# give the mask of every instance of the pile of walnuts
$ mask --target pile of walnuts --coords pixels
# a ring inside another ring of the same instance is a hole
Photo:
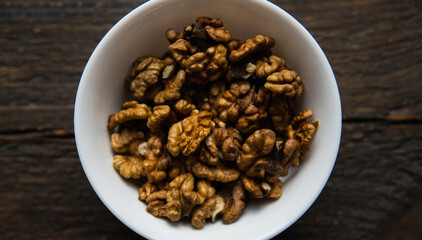
[[[318,125],[317,121],[306,121],[313,115],[310,109],[293,116],[295,99],[303,93],[303,83],[299,75],[287,67],[283,59],[272,54],[271,49],[275,43],[271,37],[257,35],[242,42],[233,38],[219,18],[198,17],[195,22],[188,25],[180,32],[170,29],[165,34],[170,43],[163,57],[148,56],[140,57],[134,61],[131,71],[125,79],[125,87],[132,93],[135,100],[123,103],[121,111],[111,115],[108,120],[108,128],[111,132],[111,146],[115,153],[113,166],[124,178],[145,179],[139,190],[139,199],[147,203],[147,211],[155,216],[166,217],[173,221],[188,217],[194,227],[203,228],[206,219],[210,218],[214,221],[220,215],[224,223],[232,223],[237,219],[248,201],[255,198],[280,198],[282,194],[280,177],[287,175],[290,167],[298,165],[304,158]]]

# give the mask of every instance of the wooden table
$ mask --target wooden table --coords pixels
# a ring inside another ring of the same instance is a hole
[[[334,170],[325,188],[318,199],[302,218],[277,238],[284,239],[422,239],[422,2],[418,0],[399,1],[395,0],[279,0],[274,2],[298,19],[318,41],[331,63],[339,85],[343,109],[343,132],[340,150]],[[44,1],[26,0],[1,0],[0,5],[0,239],[139,239],[137,235],[116,219],[101,202],[92,189],[81,167],[75,147],[73,124],[74,99],[81,74],[89,56],[103,35],[122,17],[142,2],[131,0]]]

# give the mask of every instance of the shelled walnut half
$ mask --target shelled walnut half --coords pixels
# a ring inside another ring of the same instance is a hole
[[[314,113],[309,109],[295,116],[297,99],[303,95],[304,82],[297,72],[289,68],[285,60],[271,51],[276,41],[269,36],[259,34],[244,40],[235,39],[220,19],[202,16],[189,23],[180,31],[170,28],[164,33],[169,43],[162,56],[147,55],[136,58],[123,84],[133,98],[121,105],[121,111],[109,115],[107,127],[111,135],[111,148],[115,154],[112,165],[123,178],[141,179],[139,183],[138,199],[147,203],[146,211],[157,217],[164,217],[174,222],[186,219],[196,228],[203,228],[208,220],[215,221],[219,216],[225,224],[233,223],[238,219],[249,202],[262,198],[279,199],[282,195],[282,177],[287,176],[291,167],[297,166],[303,161],[318,127],[319,121],[309,121]]]

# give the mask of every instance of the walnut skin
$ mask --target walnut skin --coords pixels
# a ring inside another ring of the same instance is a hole
[[[134,139],[134,140],[130,142],[129,147],[129,151],[130,155],[139,157],[143,157],[142,151],[143,145],[145,145],[147,142],[145,140],[141,139]]]
[[[111,130],[123,123],[132,120],[141,120],[146,119],[148,118],[151,111],[150,107],[144,104],[140,104],[136,101],[128,101],[130,102],[125,102],[122,106],[122,111],[115,113],[111,115],[110,116],[108,120],[108,129]]]
[[[195,25],[193,31],[193,35],[199,39],[210,40],[210,39],[215,41],[216,42],[229,42],[232,38],[232,37],[229,31],[223,27],[223,23],[220,19],[216,18],[213,19],[209,17],[197,17]]]
[[[176,30],[172,29],[167,30],[166,35],[166,36],[170,43],[173,43],[179,39],[185,38],[183,39],[185,39],[191,36],[192,34],[193,28],[193,24],[188,24],[184,29],[182,32],[178,33]]]
[[[273,73],[277,71],[282,71],[282,70],[287,68],[283,59],[274,55],[273,55],[268,58],[264,57],[264,59],[258,61],[256,65],[256,67],[255,74],[257,78],[266,78]]]
[[[273,148],[275,143],[276,135],[272,130],[268,129],[261,129],[254,132],[248,137],[242,147],[242,151],[238,160],[237,163],[238,168],[242,171],[245,171],[253,164],[259,159],[269,154]]]
[[[195,158],[191,157],[186,160],[187,169],[191,171],[195,176],[199,178],[203,178],[207,179],[211,181],[225,182],[229,182],[237,180],[240,176],[240,172],[236,169],[227,167],[221,163],[217,163],[217,165],[213,166],[209,166],[196,160]]]
[[[283,71],[273,73],[267,77],[267,81],[265,84],[265,88],[273,92],[278,94],[282,94],[287,97],[301,96],[303,89],[303,83],[300,77],[296,72],[288,70],[281,70]]]
[[[227,57],[227,49],[221,44],[209,47],[205,52],[199,52],[191,56],[184,62],[184,66],[188,74],[187,81],[190,83],[203,85],[217,80],[226,72],[228,64]]]
[[[167,119],[170,114],[170,107],[167,105],[158,105],[160,106],[155,106],[152,111],[152,113],[149,117],[147,123],[147,127],[150,129],[151,133],[156,133],[160,132],[161,126],[163,122]]]
[[[134,79],[130,82],[130,90],[135,98],[140,99],[144,96],[147,89],[153,85],[157,84],[161,72],[165,66],[165,64],[163,60],[153,57],[152,59],[148,58],[140,62],[138,66],[134,68],[136,72],[139,72]],[[132,72],[131,76],[134,73]]]
[[[151,136],[148,141],[148,147],[145,153],[145,159],[142,163],[145,172],[147,176],[149,181],[154,182],[159,182],[163,180],[168,176],[166,171],[170,166],[172,161],[171,157],[168,153],[166,148],[163,145],[161,139],[155,136]]]
[[[258,179],[254,178],[254,179],[246,177],[247,176],[242,176],[241,179],[246,191],[248,191],[250,196],[254,198],[265,198],[263,197],[277,199],[281,197],[282,193],[281,186],[282,188],[282,181],[277,177],[266,178],[265,180],[261,179]]]
[[[186,76],[186,72],[183,70],[179,70],[177,74],[174,78],[167,82],[167,83],[163,91],[158,92],[156,96],[154,98],[154,103],[157,105],[167,103],[170,101],[176,100],[180,98],[181,94],[180,95],[180,91],[185,81]]]
[[[287,101],[290,100],[285,97],[277,94],[272,93],[271,96],[271,104],[268,110],[268,113],[272,121],[274,129],[276,133],[280,134],[284,133],[284,132],[287,127],[291,123],[292,119],[291,111],[289,105]]]
[[[234,222],[240,215],[242,211],[245,206],[244,197],[245,199],[245,192],[241,182],[237,181],[232,185],[227,188],[220,193],[219,194],[223,199],[224,203],[224,207],[222,211],[223,214],[222,219],[223,223],[228,224]]]
[[[236,39],[234,39],[230,40],[230,41],[226,43],[226,46],[229,52],[230,52],[237,49],[241,46],[242,43],[240,41]]]
[[[257,180],[250,178],[249,178],[246,176],[242,176],[241,178],[243,185],[245,188],[253,198],[261,198],[265,197],[270,194],[271,190],[271,186],[266,182],[261,180]]]
[[[304,158],[306,152],[309,151],[311,141],[319,124],[319,121],[307,122],[308,118],[312,117],[313,113],[311,109],[307,109],[294,118],[291,125],[288,126],[286,130],[288,138],[297,139],[300,143],[300,153],[301,151],[300,160]]]
[[[185,64],[186,59],[191,55],[197,52],[197,48],[192,46],[189,42],[184,39],[178,39],[168,47],[169,52],[170,52],[175,60],[182,66],[186,65]]]
[[[209,94],[208,96],[203,98],[202,102],[203,103],[199,105],[199,109],[209,111],[213,113],[213,116],[218,116],[218,113],[216,105],[217,99],[224,93],[225,89],[225,84],[220,82],[221,83],[218,83],[214,82],[211,86],[209,90]]]
[[[213,212],[217,202],[215,198],[210,198],[206,200],[205,203],[195,210],[192,216],[191,223],[194,227],[198,228],[202,228],[204,226],[206,218],[210,218]]]
[[[229,66],[228,71],[226,75],[226,79],[228,82],[232,82],[235,80],[245,80],[252,76],[256,70],[256,65],[250,59],[246,59]]]
[[[168,135],[168,139],[167,148],[172,155],[176,157],[181,153],[186,156],[190,154],[196,150],[203,139],[210,134],[211,131],[215,124],[211,119],[212,113],[206,111],[202,111],[195,115],[186,118],[174,124],[170,129]]]
[[[229,31],[223,27],[219,28],[215,28],[209,25],[205,27],[206,32],[207,32],[209,37],[215,41],[218,42],[223,42],[221,43],[229,42],[232,38],[232,37]]]
[[[268,95],[265,94],[265,89],[261,87],[256,94],[255,91],[255,86],[253,86],[245,97],[241,99],[238,99],[239,110],[241,114],[239,118],[235,124],[236,129],[237,129],[242,133],[246,134],[251,132],[259,128],[262,120],[266,119],[268,115],[266,111],[267,106],[269,101]]]
[[[192,111],[196,109],[196,107],[195,105],[190,103],[184,99],[180,99],[174,104],[173,108],[176,112],[177,114],[182,115],[190,115]]]
[[[259,128],[261,121],[267,118],[268,115],[265,109],[266,109],[269,102],[269,96],[265,94],[265,89],[261,88],[255,93],[255,86],[251,86],[249,82],[242,81],[233,83],[230,85],[230,89],[225,91],[217,100],[216,105],[216,109],[219,114],[220,119],[225,122],[234,122],[236,129],[245,134],[249,133]]]
[[[281,189],[283,184],[281,180],[278,178],[274,178],[271,180],[267,179],[267,180],[271,185],[271,190],[268,196],[267,196],[268,198],[277,199],[281,197],[282,195],[282,189]]]
[[[241,147],[242,139],[239,133],[236,129],[232,128],[215,127],[210,135],[205,138],[204,144],[202,144],[200,154],[200,159],[201,161],[210,165],[216,165],[220,157],[221,158],[228,161],[234,161],[239,156]]]
[[[147,204],[148,203],[146,210],[153,215],[157,217],[162,217],[167,216],[167,212],[165,198],[166,200],[167,191],[165,190],[162,190],[151,193],[146,199]]]
[[[229,89],[224,92],[217,100],[216,105],[216,109],[219,113],[219,117],[222,121],[226,122],[230,121],[231,122],[236,122],[239,116],[239,111],[240,107],[237,103],[237,99],[245,96],[250,90],[250,84],[245,81],[240,82],[236,82],[231,84]]]
[[[130,156],[116,155],[114,156],[113,167],[125,178],[129,178],[138,179],[142,176],[144,175],[144,170],[142,166],[142,158],[141,158],[134,156]]]
[[[204,204],[207,199],[214,198],[215,190],[210,184],[202,180],[197,182],[197,192],[194,191],[194,177],[190,172],[179,176],[170,182],[168,189],[155,192],[149,195],[146,200],[149,204],[146,210],[155,216],[166,216],[172,221],[179,221],[183,216],[188,216],[196,205]],[[199,211],[197,214],[200,215]]]
[[[111,146],[113,150],[117,153],[124,153],[129,152],[129,150],[130,146],[133,141],[138,139],[142,140],[145,136],[143,132],[132,129],[126,128],[124,128],[118,132],[114,132],[111,136]]]
[[[142,185],[138,191],[139,200],[145,201],[151,194],[159,190],[157,186],[153,183],[148,181],[146,183]]]
[[[229,56],[229,60],[234,63],[239,61],[259,51],[271,49],[274,45],[275,44],[274,40],[270,37],[268,37],[261,35],[256,35],[255,37],[245,40],[237,50],[232,50]]]

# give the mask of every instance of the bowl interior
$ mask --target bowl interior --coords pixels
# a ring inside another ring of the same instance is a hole
[[[112,213],[131,229],[148,238],[199,239],[262,239],[274,236],[295,222],[312,204],[324,186],[330,174],[338,152],[341,128],[341,109],[338,91],[335,79],[325,55],[310,34],[295,20],[285,12],[269,2],[249,0],[207,0],[203,1],[189,0],[153,0],[135,9],[115,25],[99,44],[90,58],[82,76],[78,90],[75,106],[75,134],[78,152],[85,172],[96,193]],[[305,91],[299,102],[298,112],[310,107],[314,113],[313,119],[321,122],[305,160],[284,179],[283,195],[278,201],[269,201],[259,200],[247,206],[239,219],[233,224],[225,225],[218,221],[214,223],[207,223],[202,230],[194,229],[188,222],[174,224],[166,219],[156,218],[145,211],[146,204],[138,200],[138,186],[121,178],[112,167],[113,154],[110,147],[110,137],[106,127],[108,116],[119,110],[126,97],[123,81],[134,59],[142,55],[162,55],[169,45],[164,33],[169,27],[181,31],[186,24],[193,22],[197,16],[219,17],[235,38],[242,40],[260,34],[271,36],[277,41],[273,53],[283,57],[291,68],[298,72],[305,84]]]

